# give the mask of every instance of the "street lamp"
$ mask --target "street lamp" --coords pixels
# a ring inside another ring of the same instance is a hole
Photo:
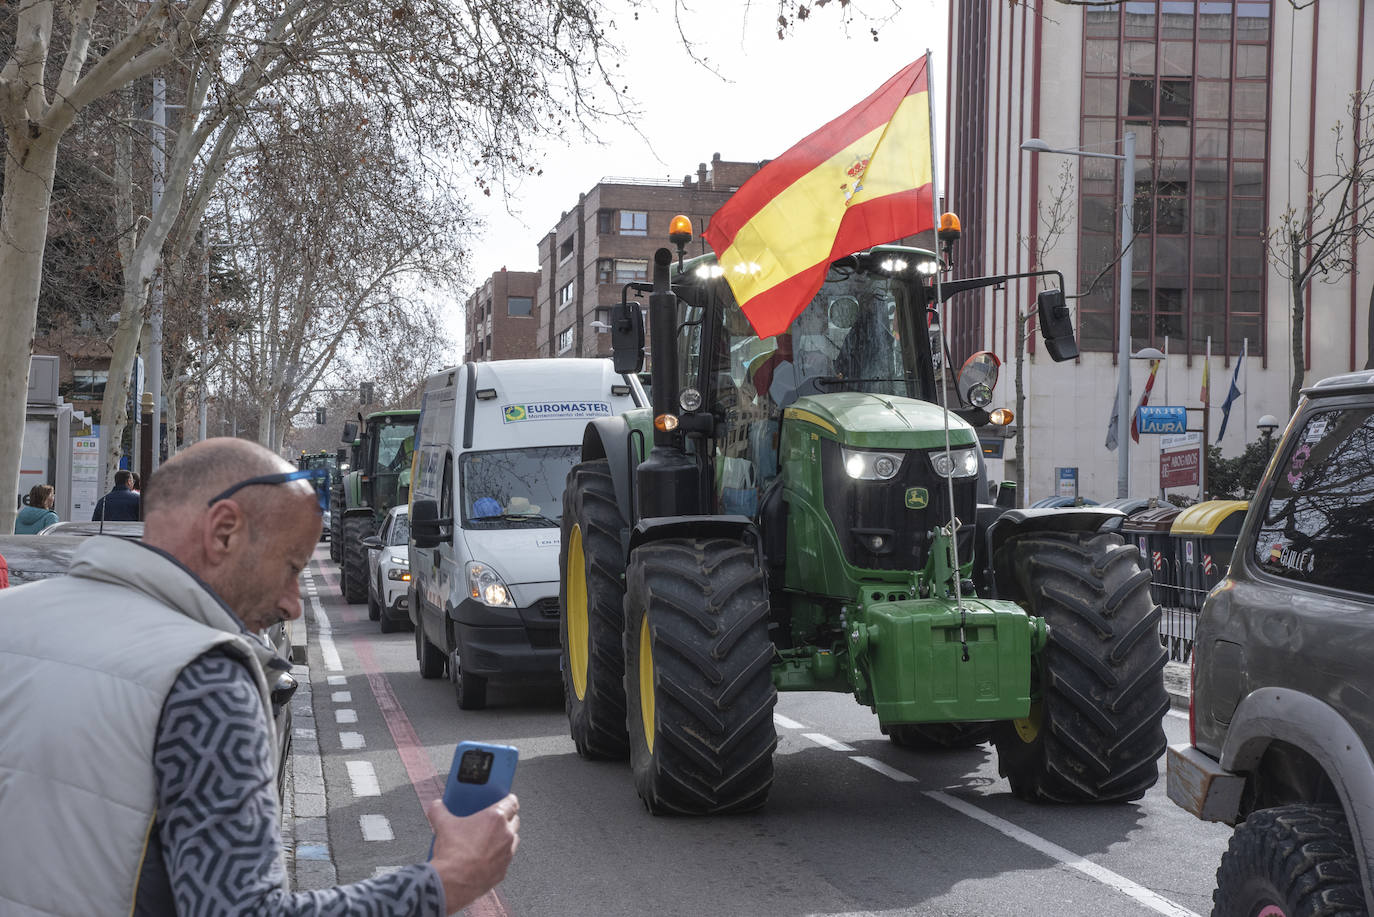
[[[1265,439],[1266,447],[1266,461],[1272,456],[1273,449],[1272,436],[1279,425],[1278,421],[1273,415],[1265,414],[1257,421],[1256,426],[1262,433]]]
[[[1120,140],[1123,152],[1119,154],[1073,149],[1053,148],[1039,138],[1026,139],[1021,145],[1021,149],[1033,153],[1054,153],[1087,158],[1102,158],[1123,161],[1121,216],[1121,240],[1117,360],[1119,365],[1117,400],[1118,498],[1129,496],[1129,419],[1130,304],[1133,264],[1131,240],[1133,232],[1133,186],[1135,170],[1135,133],[1128,130]]]

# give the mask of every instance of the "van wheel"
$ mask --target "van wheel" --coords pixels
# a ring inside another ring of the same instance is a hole
[[[624,566],[619,536],[623,523],[617,504],[608,460],[581,462],[571,470],[565,487],[560,554],[560,605],[561,669],[570,734],[580,755],[590,759],[624,759],[629,756],[621,633],[623,628]]]
[[[1213,915],[1219,917],[1326,915],[1333,917],[1354,917],[1367,914],[1355,848],[1343,811],[1338,806],[1297,804],[1256,811],[1237,827],[1217,871]]]
[[[380,632],[386,634],[396,632],[401,628],[402,624],[401,620],[392,616],[391,612],[379,598],[377,602],[379,612]],[[377,593],[379,597],[385,595],[382,589],[380,578],[377,585]]]
[[[372,621],[377,621],[383,617],[383,613],[376,595],[380,595],[380,587],[375,595],[370,589],[367,596],[368,612],[368,618]]]
[[[417,623],[415,633],[417,656],[421,677],[425,679],[436,679],[442,677],[445,671],[445,658],[443,652],[433,645],[425,635],[423,615],[417,615]]]
[[[463,710],[478,710],[486,708],[487,678],[469,673],[463,670],[459,653],[456,649],[450,659],[450,666],[454,676],[455,695],[458,707]]]

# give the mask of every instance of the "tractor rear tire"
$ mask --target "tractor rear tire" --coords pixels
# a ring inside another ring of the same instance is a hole
[[[1138,552],[1115,534],[1069,532],[1031,534],[1011,541],[997,558],[1011,569],[1030,613],[1044,617],[1050,632],[1031,686],[1039,693],[1027,719],[998,725],[995,735],[1001,773],[1009,779],[1014,795],[1029,801],[1071,803],[1136,801],[1158,780],[1157,761],[1167,746],[1162,722],[1170,703],[1161,678],[1166,656],[1159,639],[1160,610],[1150,597],[1150,573],[1140,568]]]
[[[344,505],[341,488],[336,494],[334,489],[331,489],[330,545],[329,550],[331,560],[337,563],[341,562],[343,557],[342,550],[342,524]]]
[[[624,522],[617,505],[609,464],[605,459],[580,463],[571,470],[564,493],[560,558],[560,605],[561,669],[570,734],[581,757],[592,759],[623,760],[629,756],[622,647],[624,584],[624,559],[619,538]]]
[[[1356,851],[1345,815],[1339,806],[1296,804],[1255,811],[1236,828],[1216,874],[1217,884],[1213,897],[1213,917],[1251,917],[1256,914],[1279,914],[1295,917],[1311,915],[1326,917],[1355,917],[1367,914]]]
[[[750,811],[764,805],[771,786],[777,737],[772,714],[778,696],[770,677],[774,648],[768,632],[769,598],[755,550],[731,538],[666,539],[639,547],[632,554],[627,573],[625,648],[625,680],[632,765],[638,794],[652,814],[721,814]]]
[[[365,602],[367,598],[367,549],[362,543],[362,539],[374,533],[373,521],[369,516],[355,515],[344,520],[343,529],[344,537],[343,554],[344,558],[341,573],[343,596],[348,603],[355,604]]]
[[[993,723],[965,723],[904,724],[885,727],[891,744],[904,748],[925,751],[935,751],[971,748],[990,741],[993,731]]]

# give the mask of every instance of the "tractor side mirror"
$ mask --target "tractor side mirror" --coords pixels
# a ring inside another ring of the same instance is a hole
[[[433,500],[415,500],[410,509],[410,526],[411,538],[417,547],[423,549],[433,548],[447,540],[443,527],[453,525],[453,519],[439,519],[438,503]]]
[[[351,443],[356,439],[357,435],[358,427],[356,423],[350,421],[344,424],[340,442]]]
[[[623,301],[612,309],[611,335],[614,370],[617,374],[638,373],[643,369],[645,354],[645,333],[642,307],[637,303]]]
[[[1072,319],[1062,290],[1052,289],[1041,291],[1037,297],[1039,327],[1048,352],[1054,362],[1061,362],[1076,358],[1079,352],[1074,336]]]

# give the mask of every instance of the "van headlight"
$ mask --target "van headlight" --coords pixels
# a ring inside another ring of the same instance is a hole
[[[936,451],[929,454],[934,472],[942,477],[966,478],[976,476],[978,472],[978,451],[973,448],[950,449],[947,455],[945,451]]]
[[[499,574],[488,565],[473,561],[466,564],[470,596],[488,606],[501,607],[513,607],[510,591]]]
[[[904,457],[899,453],[874,452],[850,449],[841,447],[841,455],[846,473],[851,478],[861,480],[888,480],[894,477],[900,469]]]

